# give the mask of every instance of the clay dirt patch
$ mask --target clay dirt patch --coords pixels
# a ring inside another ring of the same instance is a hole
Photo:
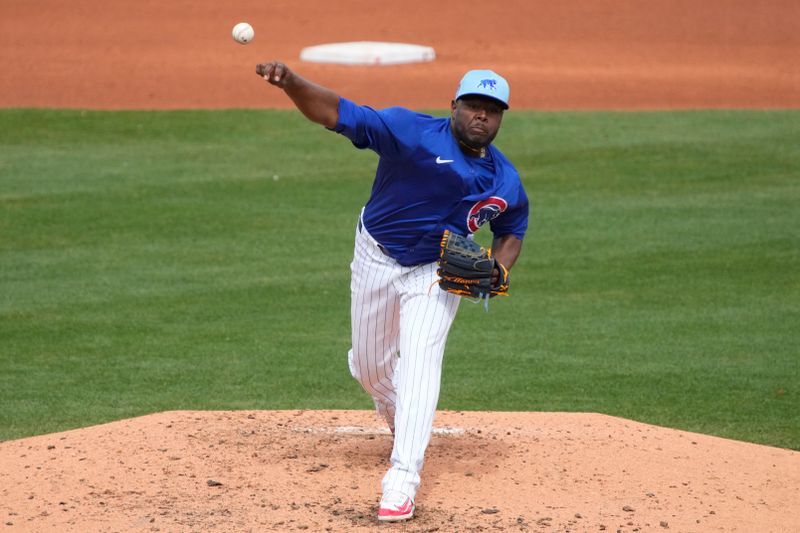
[[[392,437],[370,411],[271,411],[203,412],[176,411],[151,415],[82,429],[0,443],[0,528],[4,531],[200,531],[577,531],[716,531],[781,532],[800,530],[797,489],[800,485],[800,453],[663,428],[598,414],[439,412],[426,460],[415,519],[405,524],[379,524],[375,518],[381,478],[388,466]]]
[[[491,68],[510,80],[512,109],[571,109],[780,108],[800,106],[800,4],[795,0],[748,1],[742,0],[651,0],[646,2],[597,0],[559,2],[508,0],[499,5],[463,0],[372,2],[361,0],[288,0],[220,2],[215,0],[108,2],[101,0],[41,0],[4,2],[0,26],[0,107],[139,108],[292,108],[290,100],[255,77],[255,64],[274,59],[285,60],[306,76],[359,103],[379,107],[401,105],[418,109],[447,109],[462,73],[471,68]],[[412,43],[435,48],[437,59],[430,63],[381,67],[353,67],[300,62],[301,49],[310,45],[361,40]],[[252,24],[257,35],[252,43],[242,47],[231,39],[231,27],[242,19]]]

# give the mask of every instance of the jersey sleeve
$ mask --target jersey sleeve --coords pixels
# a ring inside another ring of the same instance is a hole
[[[402,108],[394,107],[381,110],[376,110],[367,106],[360,106],[344,98],[340,98],[339,105],[339,119],[334,131],[348,138],[359,149],[369,148],[383,157],[390,159],[401,158],[413,141],[405,132],[414,130],[410,127],[413,120],[413,113]]]
[[[512,235],[521,240],[524,238],[528,225],[529,203],[527,196],[523,188],[520,183],[518,201],[514,203],[513,207],[501,215],[490,222],[490,227],[492,232],[495,237],[501,237],[507,235]]]

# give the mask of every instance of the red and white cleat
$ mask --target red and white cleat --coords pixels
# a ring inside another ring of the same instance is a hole
[[[389,492],[381,499],[378,517],[379,521],[391,522],[407,520],[412,518],[414,513],[415,507],[413,500],[404,494],[399,492]]]

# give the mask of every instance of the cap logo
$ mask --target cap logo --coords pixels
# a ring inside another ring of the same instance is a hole
[[[496,87],[497,83],[498,82],[494,79],[484,79],[479,82],[478,86],[479,88],[483,88],[490,89],[494,91],[498,88]]]

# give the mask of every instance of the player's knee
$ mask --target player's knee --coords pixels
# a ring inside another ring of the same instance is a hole
[[[367,393],[376,398],[385,396],[386,392],[392,390],[391,377],[385,375],[386,371],[378,372],[376,368],[370,371],[370,362],[368,357],[360,357],[358,351],[351,349],[348,354],[348,363],[350,372],[353,378],[356,379]]]
[[[367,363],[364,360],[357,352],[351,349],[348,354],[348,364],[350,372],[353,378],[360,382],[367,389],[368,380],[366,379],[369,374]]]
[[[348,364],[350,372],[353,378],[361,382],[360,375],[361,377],[360,361],[356,358],[353,348],[348,353]]]

